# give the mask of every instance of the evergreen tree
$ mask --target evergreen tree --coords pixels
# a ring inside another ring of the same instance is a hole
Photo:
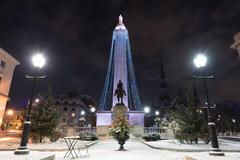
[[[56,134],[56,128],[59,121],[59,110],[55,103],[51,93],[51,88],[49,88],[47,92],[42,94],[39,102],[36,106],[33,106],[31,122],[31,127],[30,131],[32,140],[34,142],[38,142],[42,143],[46,137],[51,139],[51,137],[56,136],[53,134]]]
[[[198,143],[198,139],[200,138],[204,139],[208,137],[207,130],[207,124],[205,120],[204,115],[201,111],[200,107],[197,105],[196,104],[195,98],[193,94],[187,94],[186,99],[186,105],[184,105],[182,104],[177,106],[176,109],[173,114],[173,118],[175,119],[178,124],[178,128],[175,134],[176,138],[182,143],[187,142],[185,143],[190,143],[192,144],[193,142]]]

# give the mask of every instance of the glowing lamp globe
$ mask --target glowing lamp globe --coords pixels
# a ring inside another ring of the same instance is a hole
[[[81,115],[85,115],[85,111],[81,111]]]
[[[13,116],[13,110],[8,110],[7,113],[7,115],[11,116],[12,114]]]
[[[32,62],[34,67],[41,68],[45,65],[46,61],[45,57],[40,53],[36,53],[32,58]]]
[[[150,108],[148,107],[144,107],[144,111],[145,113],[149,113],[150,112]]]
[[[155,115],[158,116],[159,115],[159,111],[155,111]]]
[[[91,107],[90,110],[92,113],[95,112],[96,109],[93,107]]]
[[[198,68],[204,67],[206,65],[207,61],[206,55],[205,57],[203,54],[198,54],[194,60],[194,65]]]

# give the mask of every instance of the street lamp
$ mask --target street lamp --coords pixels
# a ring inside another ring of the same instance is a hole
[[[145,108],[144,106],[144,111],[146,114],[150,113],[150,109],[147,105]]]
[[[235,129],[236,119],[232,119],[233,127],[233,133],[235,136],[235,132],[236,130]]]
[[[94,113],[96,109],[93,107],[90,108],[91,113]]]
[[[158,116],[159,116],[159,111],[155,111],[155,115]]]
[[[7,111],[8,119],[7,123],[6,132],[8,131],[10,118],[13,114],[13,109],[12,111],[11,109]]]
[[[25,76],[28,78],[33,79],[33,81],[31,93],[30,100],[26,117],[23,128],[22,136],[20,146],[17,150],[15,150],[14,154],[21,155],[29,154],[30,151],[29,150],[27,146],[28,141],[29,137],[30,125],[31,125],[30,116],[33,100],[34,93],[37,79],[41,79],[46,77],[44,76],[37,76],[37,74],[38,70],[42,68],[45,65],[46,61],[45,57],[39,52],[37,52],[32,58],[32,63],[34,67],[34,75],[32,76]]]
[[[40,99],[39,101],[39,98],[36,98],[35,101],[35,103],[39,103]]]
[[[203,70],[203,69],[206,65],[207,61],[207,57],[204,54],[200,53],[202,54],[198,54],[194,60],[194,64],[197,68],[201,69],[201,77],[194,76],[194,78],[198,79],[202,79],[203,80],[203,84],[206,96],[206,103],[205,103],[207,107],[208,119],[208,124],[211,141],[212,147],[211,152],[210,150],[209,155],[225,156],[224,155],[224,154],[219,148],[219,147],[216,130],[216,125],[213,119],[213,116],[210,108],[209,101],[208,91],[206,81],[205,79],[213,79],[213,76],[205,76]]]
[[[90,109],[91,115],[91,126],[89,127],[93,127],[94,125],[93,126],[94,121],[93,123],[94,114],[96,110],[96,108],[95,107],[91,107]]]
[[[81,111],[80,115],[81,114],[83,117],[85,115],[85,111]]]

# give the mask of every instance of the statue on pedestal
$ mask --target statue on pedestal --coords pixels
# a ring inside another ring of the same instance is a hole
[[[124,90],[122,81],[120,79],[117,85],[117,87],[115,91],[114,96],[117,96],[118,102],[119,103],[123,104],[123,96],[126,96],[125,90]]]

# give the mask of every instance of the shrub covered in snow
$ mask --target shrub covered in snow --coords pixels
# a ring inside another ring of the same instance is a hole
[[[81,132],[80,131],[79,136],[81,140],[87,140],[91,141],[98,140],[97,134],[93,132],[88,132],[84,131],[86,132]]]
[[[159,133],[148,133],[144,134],[144,136],[142,138],[147,141],[154,141],[162,139],[161,138]]]

